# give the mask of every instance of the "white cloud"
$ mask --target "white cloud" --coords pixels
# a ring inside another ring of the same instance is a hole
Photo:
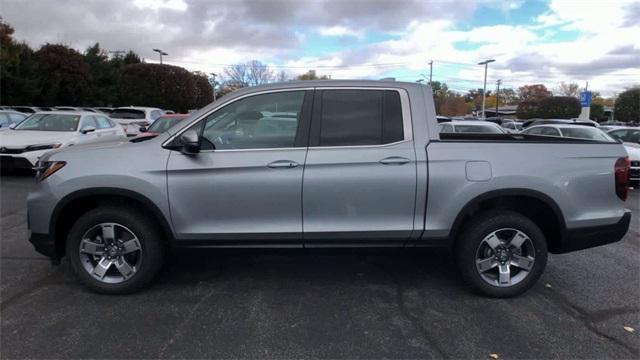
[[[188,7],[186,3],[182,0],[134,0],[133,3],[136,7],[143,9],[151,9],[155,10],[162,9],[170,9],[174,10],[185,11]]]
[[[343,37],[347,36],[359,38],[363,38],[365,34],[364,30],[362,29],[358,31],[352,29],[344,26],[338,26],[324,27],[319,27],[318,33],[323,36],[334,37]]]

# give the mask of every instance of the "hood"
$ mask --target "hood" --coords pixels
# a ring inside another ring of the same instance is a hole
[[[10,148],[20,148],[32,145],[40,145],[58,143],[65,143],[72,139],[76,134],[76,132],[41,131],[31,130],[8,130],[0,132],[0,146]]]
[[[640,147],[633,145],[629,145],[625,143],[624,146],[631,161],[640,161]]]

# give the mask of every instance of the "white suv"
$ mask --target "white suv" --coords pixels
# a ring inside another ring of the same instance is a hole
[[[160,116],[165,114],[164,110],[158,108],[146,107],[137,107],[131,106],[129,107],[120,107],[113,110],[109,115],[113,119],[119,123],[124,129],[128,136],[134,136],[139,134],[140,127],[147,127],[153,123]]]

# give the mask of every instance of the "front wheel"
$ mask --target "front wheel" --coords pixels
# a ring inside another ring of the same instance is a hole
[[[547,258],[547,251],[546,240],[543,233],[535,223],[525,216],[515,212],[507,211],[497,211],[480,214],[466,225],[457,243],[457,260],[458,266],[464,280],[475,291],[486,296],[504,298],[520,295],[534,285],[545,269]]]
[[[84,285],[97,292],[113,294],[129,293],[137,290],[151,281],[161,268],[164,256],[164,250],[162,235],[156,224],[143,213],[135,210],[113,206],[106,206],[91,210],[79,218],[69,232],[66,245],[66,252],[74,271],[79,279]]]

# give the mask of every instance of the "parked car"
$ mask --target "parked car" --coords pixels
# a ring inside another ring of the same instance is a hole
[[[16,124],[23,120],[27,115],[23,113],[15,111],[9,110],[0,110],[0,128],[5,129],[12,125],[12,124]]]
[[[54,109],[57,111],[82,111],[82,109],[78,107],[66,106],[56,106]]]
[[[448,122],[452,121],[450,120],[452,119],[446,116],[437,115],[436,118],[436,119],[438,123]]]
[[[559,119],[531,119],[523,122],[522,126],[526,129],[526,128],[538,125],[554,124],[563,125],[561,124],[580,125],[584,126],[599,127],[598,123],[590,120],[581,120]]]
[[[109,115],[113,119],[117,121],[125,130],[128,136],[135,136],[139,134],[139,127],[147,127],[153,123],[159,117],[164,114],[163,110],[158,108],[144,107],[132,107],[120,107],[113,110]]]
[[[640,188],[640,128],[634,127],[619,127],[609,131],[608,134],[617,139],[621,140],[629,156],[630,162],[630,166],[629,179],[632,186],[637,189]]]
[[[522,123],[514,121],[503,121],[501,125],[503,129],[504,129],[509,133],[518,133],[523,129],[522,124]]]
[[[104,115],[82,112],[69,112],[58,111],[37,113],[29,116],[9,130],[0,132],[0,160],[3,168],[32,168],[43,154],[51,150],[76,145],[89,143],[113,141],[127,138],[123,129],[113,121]]]
[[[111,107],[95,107],[94,109],[98,112],[100,112],[105,114],[109,114],[115,109]]]
[[[502,127],[494,123],[485,121],[477,120],[463,120],[459,121],[445,122],[439,124],[439,128],[441,133],[492,133],[501,134],[507,132]]]
[[[525,129],[521,132],[522,134],[564,137],[608,142],[615,141],[611,136],[599,129],[593,127],[580,125],[566,124],[550,124],[546,125],[539,125],[530,127]]]
[[[43,107],[23,106],[14,106],[10,108],[16,111],[28,114],[45,111],[50,111],[53,109],[48,107]]]
[[[172,114],[170,115],[164,115],[155,120],[152,125],[149,126],[149,128],[143,127],[139,128],[140,133],[133,140],[138,140],[150,138],[161,134],[165,132],[177,124],[181,121],[189,117],[189,114]]]
[[[562,253],[620,241],[629,227],[631,212],[626,210],[628,159],[624,147],[617,141],[594,141],[514,134],[439,133],[431,89],[426,85],[399,82],[334,80],[283,83],[240,89],[199,110],[190,117],[152,140],[137,143],[127,142],[101,147],[68,148],[43,155],[40,161],[36,187],[28,197],[30,239],[36,250],[56,260],[66,255],[79,280],[93,290],[106,293],[123,293],[137,290],[153,279],[162,266],[165,251],[173,247],[261,247],[394,246],[398,247],[441,246],[452,250],[464,280],[478,293],[496,297],[517,296],[532,286],[544,271],[548,252]],[[297,116],[282,116],[283,111]]]

